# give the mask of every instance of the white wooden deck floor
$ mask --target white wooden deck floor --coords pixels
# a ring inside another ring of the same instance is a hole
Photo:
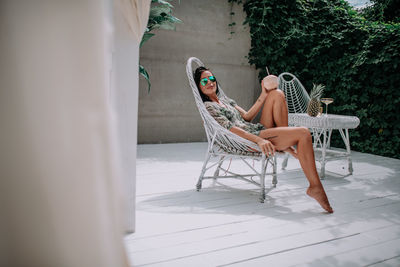
[[[194,190],[206,151],[206,143],[187,143],[183,144],[138,145],[137,176],[137,232],[126,237],[126,245],[132,266],[311,266],[315,267],[332,266],[400,266],[400,160],[353,152],[354,175],[344,176],[347,166],[344,160],[329,162],[327,166],[327,177],[323,182],[335,214],[325,214],[316,202],[305,194],[307,182],[296,159],[290,159],[287,170],[279,172],[277,187],[269,191],[265,203],[258,203],[258,191],[255,186],[239,180],[228,179],[215,183],[210,180],[204,181],[201,193]],[[231,169],[240,168],[244,165],[238,161],[231,164]]]

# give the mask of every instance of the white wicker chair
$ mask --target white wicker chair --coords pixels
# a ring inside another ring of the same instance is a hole
[[[306,113],[308,103],[309,103],[310,99],[309,95],[301,83],[294,75],[290,73],[284,72],[278,76],[279,82],[279,88],[284,92],[286,99],[288,107],[288,113]]]
[[[203,179],[234,178],[240,179],[256,185],[261,188],[260,197],[260,202],[264,203],[265,197],[265,174],[272,174],[272,183],[275,188],[277,183],[276,166],[276,157],[267,157],[261,152],[256,144],[233,133],[220,125],[208,112],[202,100],[193,76],[193,70],[192,65],[196,63],[196,67],[205,65],[199,59],[192,57],[188,59],[186,69],[189,81],[195,100],[198,109],[202,118],[208,142],[208,146],[206,156],[200,175],[198,182],[196,186],[199,192],[201,188]],[[244,161],[253,173],[247,174],[237,174],[222,167],[222,164],[226,159],[239,158]],[[261,161],[261,169],[259,172],[247,161],[253,159]],[[216,168],[213,175],[205,177],[205,173],[215,166]],[[218,86],[220,99],[226,97],[220,86]],[[272,173],[267,173],[266,171],[269,162],[272,166]],[[219,175],[219,171],[223,171],[230,175]],[[252,177],[259,177],[259,182],[254,181]],[[218,159],[214,163],[210,161],[214,157]]]
[[[348,170],[351,175],[353,171],[351,156],[350,143],[348,129],[353,129],[359,126],[360,120],[355,116],[333,115],[335,114],[322,115],[318,117],[312,117],[306,114],[307,107],[310,97],[302,84],[293,74],[285,72],[279,75],[279,88],[284,92],[288,106],[289,116],[289,126],[304,126],[310,129],[314,139],[314,149],[318,154],[315,159],[321,163],[321,170],[320,174],[321,178],[325,178],[325,165],[328,160],[340,158],[348,158]],[[335,150],[330,150],[330,143],[331,135],[333,130],[338,130],[346,147],[346,152],[339,152]],[[283,168],[286,167],[288,158],[286,157],[283,162]]]

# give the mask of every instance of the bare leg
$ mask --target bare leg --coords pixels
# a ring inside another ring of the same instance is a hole
[[[272,128],[261,131],[259,137],[266,138],[273,136],[278,136],[269,140],[274,144],[276,150],[284,150],[293,145],[297,145],[298,151],[297,155],[304,173],[310,184],[307,190],[307,194],[315,199],[327,212],[332,213],[333,211],[330,205],[322,184],[318,175],[315,164],[315,161],[311,135],[308,129],[303,127],[275,127],[277,128]]]
[[[284,94],[281,90],[276,89],[269,91],[267,97],[265,101],[261,115],[260,122],[262,124],[267,128],[279,127],[283,127],[288,126],[288,112],[287,105]]]
[[[267,129],[277,127],[288,127],[288,112],[287,105],[284,93],[280,90],[276,89],[276,90],[269,91],[265,102],[263,108],[260,120],[260,123],[264,125]],[[289,153],[294,157],[298,159],[297,152],[293,146],[290,146],[285,149],[281,150]]]

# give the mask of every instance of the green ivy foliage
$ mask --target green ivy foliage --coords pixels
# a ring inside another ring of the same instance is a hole
[[[392,157],[400,158],[400,24],[388,24],[366,20],[344,0],[253,0],[249,1],[227,0],[231,2],[242,3],[247,16],[244,24],[249,24],[251,37],[251,48],[248,55],[249,63],[255,65],[260,71],[260,79],[266,75],[265,66],[273,73],[291,72],[299,78],[309,92],[313,83],[326,85],[324,97],[334,97],[334,103],[329,106],[329,113],[358,116],[361,122],[358,128],[350,131],[352,150]],[[332,139],[332,146],[343,147],[340,135],[335,134]]]
[[[387,22],[396,22],[396,23],[400,22],[400,0],[369,0],[372,4],[363,9],[362,12],[363,15],[370,20],[376,21]]]

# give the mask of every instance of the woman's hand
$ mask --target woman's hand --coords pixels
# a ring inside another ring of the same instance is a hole
[[[264,84],[264,81],[265,77],[261,82],[261,86],[262,90],[261,91],[261,95],[269,93],[267,92],[269,91],[265,88]]]
[[[261,139],[261,140],[257,142],[257,144],[260,148],[263,153],[267,156],[273,156],[275,153],[275,147],[270,141],[263,139]]]

